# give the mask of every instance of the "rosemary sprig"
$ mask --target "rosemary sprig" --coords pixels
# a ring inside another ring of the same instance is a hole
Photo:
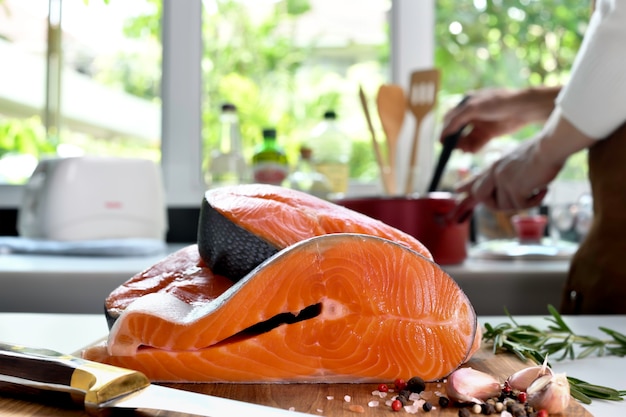
[[[616,390],[612,388],[592,384],[573,377],[567,377],[570,385],[570,394],[576,399],[586,404],[590,404],[592,402],[592,398],[616,401],[621,401],[626,394],[626,390]]]
[[[500,323],[496,327],[486,322],[482,340],[493,343],[493,352],[506,351],[513,353],[523,361],[530,359],[538,363],[543,363],[546,357],[554,358],[557,354],[557,360],[584,358],[594,354],[598,356],[610,355],[622,357],[626,356],[626,335],[604,327],[598,328],[610,338],[603,339],[591,336],[579,335],[573,332],[563,319],[554,306],[548,304],[548,310],[551,316],[546,318],[551,324],[544,330],[531,325],[519,324],[505,308],[505,313],[511,322]],[[568,377],[572,396],[582,402],[587,404],[591,402],[591,398],[610,400],[623,400],[626,395],[626,390],[618,390],[589,383],[572,377]]]

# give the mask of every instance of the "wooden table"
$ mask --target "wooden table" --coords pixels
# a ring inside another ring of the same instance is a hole
[[[396,413],[384,404],[385,400],[371,394],[378,387],[374,384],[172,384],[173,387],[286,409],[293,408],[297,411],[326,416],[386,416],[411,415],[404,412]],[[98,315],[49,315],[0,313],[0,340],[18,344],[43,346],[65,352],[75,352],[106,334],[106,326],[102,317]],[[622,389],[626,388],[626,358],[604,357],[553,364],[556,372],[564,370],[569,374],[593,383],[604,384]],[[0,415],[10,411],[12,416],[26,417],[37,416],[57,416],[70,417],[87,415],[81,410],[70,410],[52,407],[48,405],[9,398],[0,398]],[[526,366],[512,355],[494,355],[487,349],[483,349],[470,361],[469,366],[489,372],[503,379],[516,370]],[[566,415],[577,417],[626,415],[626,402],[595,401],[591,406],[584,406],[573,400]],[[612,316],[607,318],[589,317],[565,317],[571,327],[582,334],[597,334],[593,331],[599,324],[626,333],[626,316]],[[458,416],[458,408],[444,409],[437,407],[427,415],[435,417]],[[541,317],[524,317],[517,320],[536,324],[543,328],[547,322]],[[431,383],[426,389],[434,395],[434,391],[443,391],[443,387]],[[496,323],[504,317],[482,317],[481,322]],[[137,415],[179,416],[180,414],[160,412],[151,414],[141,413]],[[372,401],[379,401],[379,405],[373,408],[368,405]],[[611,373],[605,375],[607,366]],[[422,411],[417,415],[425,415]]]

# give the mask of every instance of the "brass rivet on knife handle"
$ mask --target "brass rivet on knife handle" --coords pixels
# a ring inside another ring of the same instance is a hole
[[[0,343],[0,381],[5,380],[13,384],[46,391],[70,394],[73,401],[83,403],[88,412],[96,412],[100,405],[121,396],[149,386],[151,382],[141,373],[126,369],[89,361],[47,349],[34,348],[10,344]]]
[[[86,392],[84,402],[87,409],[99,407],[102,404],[127,394],[137,391],[150,385],[150,382],[146,376],[139,372],[104,364],[75,358],[79,365],[72,375],[71,386]]]

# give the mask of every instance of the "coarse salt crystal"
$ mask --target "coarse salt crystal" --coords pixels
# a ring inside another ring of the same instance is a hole
[[[377,397],[383,398],[387,397],[388,392],[382,392],[378,390],[371,391],[373,396],[379,396]]]
[[[351,397],[349,395],[345,395],[344,397],[344,401],[346,402],[350,402],[351,401]]]
[[[295,412],[295,407],[289,407],[289,411],[293,412],[294,410]]]
[[[408,413],[412,414],[416,414],[418,412],[419,408],[419,406],[415,404],[411,404],[413,405],[408,405],[404,406],[404,410]]]
[[[334,398],[334,396],[327,396],[327,398],[326,396],[327,400],[333,400]]]
[[[315,410],[319,413],[323,413],[323,410],[319,408]]]
[[[411,393],[408,399],[412,401],[416,401],[420,399],[420,394],[416,393]]]
[[[422,399],[428,400],[432,398],[433,392],[431,391],[423,391],[423,392],[419,394]]]
[[[373,400],[371,401],[369,401],[368,404],[369,407],[378,407],[379,405],[379,401]]]

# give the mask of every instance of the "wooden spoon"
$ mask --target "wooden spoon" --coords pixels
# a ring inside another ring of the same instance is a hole
[[[419,144],[420,140],[419,136],[422,122],[426,115],[430,113],[434,108],[436,104],[437,94],[439,89],[440,73],[439,69],[430,69],[428,70],[414,71],[411,75],[408,102],[409,108],[416,119],[415,130],[411,146],[410,161],[405,186],[405,194],[410,194],[413,190],[413,175],[418,157]]]
[[[382,126],[387,139],[387,147],[389,166],[390,166],[393,188],[392,193],[395,194],[396,188],[396,160],[397,148],[400,132],[401,131],[406,113],[406,99],[404,91],[401,86],[393,84],[384,84],[379,87],[377,98],[377,107]]]

